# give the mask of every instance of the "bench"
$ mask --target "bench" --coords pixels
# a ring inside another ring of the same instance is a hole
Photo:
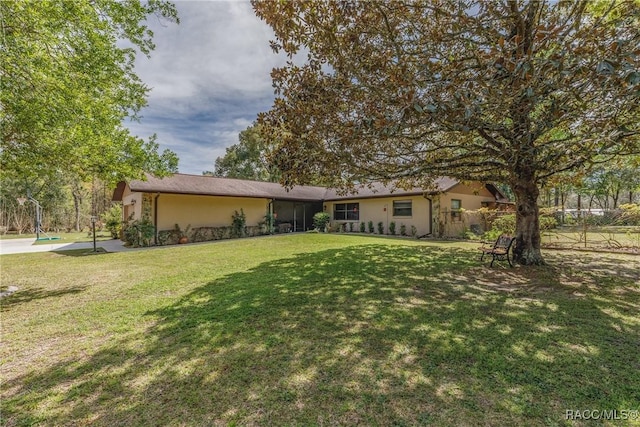
[[[478,248],[482,253],[481,257],[481,261],[483,261],[485,255],[492,255],[492,260],[490,266],[493,266],[494,261],[507,261],[512,268],[513,266],[510,259],[509,252],[512,246],[515,241],[515,238],[507,235],[501,235],[492,245],[491,242],[482,242],[488,244]]]

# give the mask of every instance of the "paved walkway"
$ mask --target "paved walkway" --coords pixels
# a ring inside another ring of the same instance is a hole
[[[50,243],[40,243],[35,245],[35,239],[30,238],[24,239],[4,239],[0,240],[0,255],[21,253],[42,252],[70,250],[77,249],[93,249],[93,242],[72,243],[55,243],[55,240]],[[108,240],[98,241],[96,244],[97,247],[101,247],[108,252],[115,252],[134,251],[138,249],[124,247],[124,243],[120,240]]]

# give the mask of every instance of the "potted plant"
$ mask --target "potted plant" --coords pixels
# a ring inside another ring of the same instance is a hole
[[[174,230],[178,237],[178,243],[180,244],[184,244],[188,243],[189,240],[188,235],[191,227],[190,223],[183,232],[183,230],[182,230],[178,224],[175,224],[174,229],[176,230]]]

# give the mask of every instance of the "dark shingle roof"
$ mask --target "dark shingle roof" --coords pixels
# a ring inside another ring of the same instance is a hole
[[[132,180],[129,184],[131,190],[136,192],[184,194],[239,197],[264,198],[275,198],[283,200],[311,201],[322,200],[327,189],[321,187],[305,186],[295,187],[288,191],[278,183],[264,182],[236,179],[199,175],[176,174],[161,179],[147,174],[147,181],[137,180]]]
[[[407,189],[396,187],[392,185],[385,185],[381,183],[373,183],[369,185],[363,185],[356,188],[356,193],[341,194],[333,189],[327,189],[324,199],[328,201],[352,199],[357,198],[375,198],[393,196],[406,196],[428,194],[433,194],[448,191],[460,182],[449,177],[443,177],[437,179],[434,183],[434,188],[430,190],[426,190],[420,187],[415,187]]]
[[[376,183],[366,186],[356,187],[356,193],[340,194],[336,190],[313,186],[297,186],[287,190],[278,183],[264,182],[200,175],[175,174],[164,178],[158,178],[147,174],[147,180],[132,180],[129,184],[130,190],[136,192],[182,194],[217,196],[261,198],[298,201],[344,200],[358,198],[371,198],[428,194],[447,191],[459,183],[456,179],[444,177],[435,181],[433,189],[429,191],[416,187],[408,189],[396,188],[392,185],[385,186],[381,183]],[[125,183],[120,183],[114,193],[113,200],[122,200]]]

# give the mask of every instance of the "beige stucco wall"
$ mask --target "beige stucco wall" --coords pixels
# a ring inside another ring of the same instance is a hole
[[[134,220],[140,218],[142,213],[142,193],[132,192],[127,184],[123,193],[122,199],[123,207],[123,220],[128,220],[131,216]]]
[[[438,236],[448,236],[452,237],[459,236],[470,229],[471,225],[477,224],[481,223],[480,217],[468,214],[456,217],[452,217],[451,213],[452,209],[452,200],[456,199],[461,201],[461,208],[466,211],[472,211],[482,208],[482,202],[495,202],[495,197],[481,183],[464,185],[460,183],[447,192],[439,195],[434,203],[434,234]]]
[[[233,197],[161,194],[157,201],[158,211],[158,230],[166,230],[173,229],[176,223],[184,230],[190,223],[192,228],[205,226],[212,227],[230,226],[232,222],[232,216],[235,211],[243,210],[246,216],[246,226],[256,226],[259,222],[263,222],[268,208],[269,199]]]
[[[400,235],[400,227],[403,223],[407,229],[407,234],[410,234],[411,226],[415,226],[417,230],[417,235],[424,235],[430,233],[429,218],[429,201],[422,196],[398,196],[396,197],[390,197],[366,199],[355,199],[326,202],[324,203],[326,212],[330,214],[332,219],[331,224],[350,222],[355,222],[354,228],[359,231],[359,223],[363,221],[366,225],[370,220],[374,222],[375,233],[377,233],[377,226],[378,222],[384,222],[385,235],[389,229],[389,223],[393,221],[396,223],[396,234]],[[333,220],[334,204],[339,204],[342,203],[359,203],[360,212],[358,221]],[[393,201],[407,201],[412,200],[412,217],[399,217],[393,216]]]
[[[440,204],[443,209],[451,210],[451,200],[454,199],[461,200],[462,208],[466,210],[476,210],[481,208],[484,201],[489,202],[495,201],[495,197],[483,185],[478,183],[479,184],[470,184],[468,185],[458,184],[447,192],[440,195]]]
[[[372,220],[377,234],[377,223],[383,221],[386,235],[389,230],[388,226],[391,221],[396,221],[396,234],[400,233],[401,224],[406,225],[409,234],[412,225],[416,227],[418,235],[424,235],[432,232],[437,235],[457,236],[470,227],[473,222],[474,216],[465,216],[466,221],[457,221],[451,218],[451,201],[455,199],[460,200],[462,209],[467,210],[476,210],[482,208],[482,202],[488,202],[495,201],[494,196],[480,183],[472,184],[458,184],[447,192],[436,196],[429,196],[433,203],[432,225],[429,224],[429,201],[423,196],[404,196],[365,199],[353,199],[330,202],[325,202],[325,211],[331,215],[332,224],[354,222],[354,227],[359,230],[359,223]],[[359,221],[333,220],[334,203],[359,203],[360,209]],[[402,201],[411,199],[413,212],[411,217],[393,217],[393,201]]]

